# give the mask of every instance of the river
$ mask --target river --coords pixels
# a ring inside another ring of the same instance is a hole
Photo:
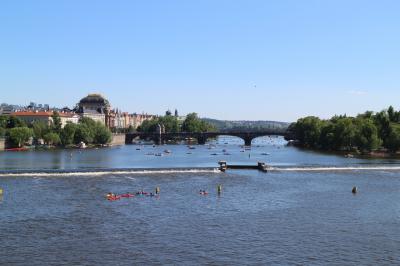
[[[0,152],[0,188],[4,189],[0,201],[0,265],[136,265],[142,263],[149,265],[382,265],[400,264],[400,165],[399,160],[346,158],[340,155],[325,154],[288,147],[282,138],[256,138],[250,151],[241,147],[243,141],[237,138],[221,137],[207,145],[173,145],[155,146],[142,144],[99,149],[10,152]],[[248,170],[229,170],[224,173],[214,170],[219,160],[225,160],[229,163],[254,164],[264,160],[271,168],[267,173]],[[152,192],[160,186],[160,195],[153,197],[142,195],[110,202],[104,198],[107,192],[122,193],[142,190]],[[207,190],[209,195],[199,195],[199,189]],[[352,186],[357,186],[358,194],[351,194]],[[216,188],[222,184],[222,193],[218,196]]]

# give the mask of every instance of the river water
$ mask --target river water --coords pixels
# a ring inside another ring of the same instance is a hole
[[[324,154],[288,147],[282,138],[256,138],[251,150],[243,150],[241,139],[222,137],[208,145],[188,147],[184,145],[151,146],[142,144],[99,149],[22,152],[0,152],[0,188],[4,189],[0,201],[0,265],[136,265],[142,263],[149,265],[367,265],[400,265],[400,165],[398,160],[345,158],[341,155]],[[230,170],[224,173],[213,170],[219,160],[225,160],[229,163],[254,164],[262,160],[272,167],[268,173],[248,170]],[[162,192],[156,197],[141,195],[114,201],[104,199],[107,192],[122,193],[142,190],[152,192],[159,186]],[[354,195],[350,192],[353,186],[358,186],[358,193]],[[207,190],[209,195],[199,195],[199,189]],[[216,189],[220,183],[223,190],[219,196]],[[171,150],[168,155],[163,150]],[[164,156],[154,156],[160,152]]]

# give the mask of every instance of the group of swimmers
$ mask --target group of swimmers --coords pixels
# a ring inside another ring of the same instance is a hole
[[[160,190],[157,186],[155,193],[151,192],[145,192],[143,189],[135,193],[125,192],[127,193],[118,195],[111,192],[107,193],[106,195],[106,199],[111,201],[118,200],[122,198],[129,198],[142,195],[152,197],[159,195],[160,191]]]
[[[118,200],[122,198],[128,198],[137,196],[141,196],[141,195],[145,196],[154,197],[159,195],[160,193],[160,188],[156,186],[155,193],[151,192],[145,192],[143,189],[134,193],[126,192],[128,193],[118,195],[111,192],[107,193],[106,195],[106,199],[112,201]],[[206,190],[202,189],[200,189],[199,192],[200,195],[207,195],[209,194]],[[221,194],[222,190],[222,186],[220,185],[218,185],[217,190],[218,194]]]

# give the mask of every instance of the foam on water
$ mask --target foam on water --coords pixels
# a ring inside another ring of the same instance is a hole
[[[332,166],[316,166],[308,167],[304,166],[306,167],[271,167],[267,169],[270,171],[300,171],[305,172],[310,171],[319,171],[323,172],[325,171],[329,172],[338,171],[377,171],[375,170],[382,171],[396,171],[400,170],[400,166],[342,166],[338,167]]]
[[[52,171],[39,170],[35,171],[13,171],[5,172],[7,171],[0,172],[0,177],[21,177],[34,176],[35,178],[42,177],[70,176],[93,176],[116,175],[123,175],[154,174],[164,174],[187,173],[219,173],[220,171],[216,168],[173,168],[171,169],[106,169],[85,171],[83,170],[74,170]]]

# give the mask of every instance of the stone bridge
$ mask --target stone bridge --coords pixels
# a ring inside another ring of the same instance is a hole
[[[136,139],[153,140],[157,144],[162,144],[169,140],[179,139],[194,138],[198,140],[198,144],[205,144],[208,138],[215,138],[219,136],[234,136],[243,139],[246,146],[250,146],[253,139],[258,137],[275,135],[278,136],[283,136],[288,140],[288,132],[285,130],[274,130],[270,130],[249,132],[226,131],[220,132],[190,132],[168,133],[140,133],[142,132],[134,133],[127,133],[125,137],[125,144],[132,144],[133,140]]]

